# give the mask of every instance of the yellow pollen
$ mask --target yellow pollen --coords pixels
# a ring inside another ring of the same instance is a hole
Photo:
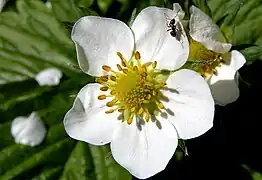
[[[164,87],[166,83],[160,80],[162,78],[157,78],[159,73],[156,69],[157,62],[149,63],[142,64],[140,53],[137,50],[133,55],[131,59],[128,62],[121,53],[117,52],[118,57],[120,58],[121,64],[116,64],[118,71],[113,71],[110,67],[106,65],[102,66],[102,69],[111,73],[107,76],[102,76],[95,80],[103,86],[99,89],[102,91],[108,91],[109,89],[110,95],[99,95],[97,99],[103,100],[109,97],[113,97],[113,100],[106,102],[106,106],[113,108],[104,112],[107,114],[112,113],[122,113],[123,120],[128,122],[126,124],[133,124],[134,118],[138,116],[148,122],[155,113],[156,112],[160,112],[164,107],[160,100],[161,96],[161,92]]]

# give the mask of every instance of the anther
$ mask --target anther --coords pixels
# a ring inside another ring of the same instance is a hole
[[[146,112],[145,118],[146,122],[148,122],[150,118],[150,116],[148,112]]]
[[[131,116],[129,116],[128,120],[127,118],[127,124],[129,124],[130,125],[133,121],[133,116],[135,115],[131,114]]]
[[[99,88],[101,89],[99,90],[103,91],[107,91],[109,88],[106,86],[104,86]]]
[[[114,104],[111,100],[110,102],[108,102],[107,101],[106,106],[111,107],[115,105],[115,102]]]
[[[99,95],[98,98],[100,100],[102,100],[106,99],[106,95]]]
[[[127,69],[123,69],[123,71],[126,75],[128,72],[128,70]]]
[[[157,104],[160,109],[164,109],[164,105],[161,103],[159,103]]]
[[[144,111],[143,107],[140,107],[139,111],[138,112],[139,115],[142,115]]]
[[[135,53],[135,59],[138,60],[141,58],[140,54],[137,50]]]
[[[152,93],[153,96],[156,96],[157,92],[153,90]]]
[[[132,107],[130,111],[133,112],[136,110],[136,107]]]
[[[110,72],[111,68],[110,66],[104,65],[103,64],[102,69],[108,72]]]
[[[121,60],[121,64],[123,67],[127,67],[127,66],[126,62],[122,59]]]
[[[146,77],[147,75],[147,73],[146,72],[142,72],[141,75],[142,77]]]
[[[122,53],[118,52],[117,51],[117,55],[122,59],[123,57]]]
[[[152,94],[147,94],[146,99],[149,100],[150,100],[152,96],[150,95]]]
[[[118,112],[124,112],[125,109],[120,109],[122,108],[118,109]]]
[[[110,76],[110,78],[112,81],[116,81],[116,77],[114,76]]]
[[[116,93],[115,89],[114,91],[113,89],[110,93],[110,95],[115,95]]]
[[[107,114],[115,112],[114,111],[114,109],[110,109],[110,110],[104,112]]]
[[[134,66],[133,69],[134,71],[138,71],[138,67],[136,66]]]
[[[101,76],[100,78],[102,81],[107,82],[108,80],[108,76]]]
[[[155,69],[157,65],[157,61],[155,61],[152,63],[152,67]]]
[[[144,72],[147,72],[147,69],[145,65],[142,65],[142,68]]]
[[[102,79],[98,78],[97,77],[95,81],[100,84],[104,83],[104,81]]]
[[[160,82],[160,83],[161,86],[165,86],[167,84],[164,82]]]
[[[122,71],[122,67],[118,64],[117,63],[117,67],[119,71]]]

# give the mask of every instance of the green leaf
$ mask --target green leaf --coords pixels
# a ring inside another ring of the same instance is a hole
[[[132,178],[132,176],[124,169],[118,164],[115,162],[111,154],[110,149],[108,145],[100,147],[91,145],[89,145],[92,158],[93,158],[93,164],[94,164],[96,180],[131,180]]]
[[[254,46],[246,48],[242,50],[241,51],[241,52],[245,57],[247,61],[247,64],[251,64],[252,63],[256,60],[262,60],[262,45],[260,46]]]
[[[85,180],[90,179],[94,174],[91,172],[95,169],[93,169],[93,164],[92,159],[90,155],[90,152],[88,144],[83,142],[78,142],[71,154],[68,160],[65,165],[63,173],[60,179],[67,180]]]
[[[66,158],[69,154],[73,146],[74,142],[70,139],[67,138],[63,140],[51,145],[47,147],[41,151],[29,157],[24,161],[11,169],[3,174],[5,175],[0,176],[0,180],[11,179],[20,175],[25,172],[29,170],[33,167],[44,163],[56,163],[63,162],[68,158]],[[6,160],[5,164],[11,163],[7,161]],[[17,151],[12,151],[13,154]],[[8,155],[11,156],[12,154]],[[8,150],[7,153],[9,152]]]
[[[91,6],[93,4],[93,0],[59,0],[61,1],[55,0],[50,0],[52,6],[52,10],[56,18],[61,22],[76,22],[80,17],[89,15],[93,15],[98,14],[87,7]]]
[[[44,168],[44,170],[42,170],[40,174],[32,178],[32,180],[47,180],[51,179],[50,180],[56,179],[60,176],[59,175],[63,168],[62,166],[57,166],[59,167],[49,168],[51,167],[47,168]]]
[[[228,41],[234,45],[252,44],[255,45],[262,45],[262,25],[261,27],[262,19],[262,5],[261,1],[255,0],[250,0],[246,1],[242,0],[219,0],[221,1],[213,0],[208,0],[207,2],[212,12],[214,21],[220,25],[221,29]]]
[[[97,0],[97,3],[103,15],[104,14],[105,14],[114,1],[115,0]]]
[[[63,71],[67,76],[73,76],[78,72],[72,65],[76,65],[75,58],[75,52],[73,43],[66,34],[47,7],[41,2],[37,0],[33,1],[29,1],[17,0],[17,13],[13,12],[0,13],[0,84],[10,83],[10,82],[27,80],[34,77],[37,73],[46,68],[51,67],[56,67]]]
[[[211,17],[211,15],[212,15],[210,10],[207,4],[207,0],[193,0],[193,3],[204,12]]]
[[[262,173],[259,172],[252,169],[245,164],[242,164],[241,166],[250,173],[253,179],[254,180],[262,180]]]

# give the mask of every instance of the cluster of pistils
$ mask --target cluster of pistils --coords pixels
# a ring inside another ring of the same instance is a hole
[[[163,104],[159,100],[161,96],[161,91],[166,85],[166,83],[156,79],[157,72],[156,70],[157,64],[156,60],[155,62],[142,64],[140,52],[136,51],[130,61],[128,62],[120,52],[117,52],[117,54],[120,59],[120,63],[115,65],[118,71],[111,70],[113,69],[110,66],[104,65],[101,68],[109,74],[106,76],[102,76],[96,79],[96,82],[101,84],[100,90],[104,93],[98,96],[98,100],[106,100],[109,96],[111,100],[106,103],[106,105],[109,109],[104,112],[106,113],[112,113],[116,111],[122,113],[123,117],[123,120],[127,122],[127,124],[132,124],[134,117],[138,116],[142,118],[147,122],[150,121],[152,115],[156,112],[160,112],[165,109]]]

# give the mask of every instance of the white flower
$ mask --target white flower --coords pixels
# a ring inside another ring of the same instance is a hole
[[[190,55],[189,59],[193,59],[202,58],[205,62],[201,73],[205,74],[207,82],[210,86],[213,97],[215,100],[216,104],[223,105],[234,102],[239,96],[238,81],[238,75],[237,71],[244,65],[246,61],[244,56],[239,52],[235,50],[229,52],[231,48],[231,44],[227,43],[224,37],[219,28],[212,20],[212,19],[199,9],[192,5],[191,9],[191,14],[189,22],[189,34],[192,39],[190,42]],[[181,8],[178,4],[174,4],[174,12]]]
[[[0,0],[0,12],[1,12],[7,1],[8,0]]]
[[[30,116],[28,117],[22,117],[24,116],[16,117],[12,122],[11,129],[11,133],[14,138],[15,142],[21,144],[28,145],[33,147],[39,145],[43,141],[46,134],[46,130],[40,118],[36,112],[32,112]]]
[[[59,84],[60,82],[61,77],[62,79],[62,73],[59,69],[55,68],[48,68],[40,72],[35,76],[35,80],[37,81],[40,86],[54,86]]]
[[[89,16],[83,17],[77,21],[72,30],[72,38],[76,46],[79,65],[84,72],[98,77],[95,83],[89,84],[81,89],[72,107],[66,115],[64,121],[65,130],[72,138],[96,145],[102,145],[110,143],[112,154],[115,160],[133,175],[141,179],[147,178],[156,174],[164,169],[173,155],[177,146],[178,138],[187,139],[199,136],[209,130],[213,126],[214,104],[209,87],[203,78],[195,72],[190,70],[180,70],[173,73],[166,80],[159,69],[175,70],[182,66],[187,60],[189,51],[189,45],[184,30],[180,42],[167,31],[167,16],[173,18],[176,14],[171,10],[165,8],[149,7],[140,12],[133,23],[131,29],[121,21],[114,19]]]

